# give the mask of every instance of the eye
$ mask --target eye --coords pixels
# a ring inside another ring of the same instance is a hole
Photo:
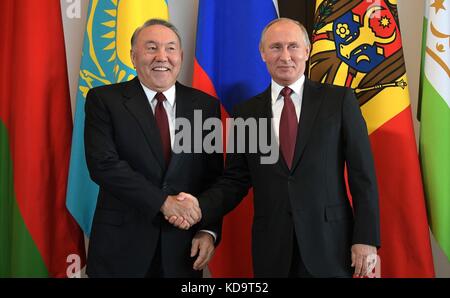
[[[281,45],[275,44],[273,45],[272,46],[271,44],[270,49],[277,50],[281,49]]]

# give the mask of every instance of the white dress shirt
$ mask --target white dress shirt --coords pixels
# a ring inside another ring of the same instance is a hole
[[[171,147],[173,150],[175,135],[175,126],[176,112],[175,89],[175,84],[163,93],[167,100],[163,101],[163,106],[166,112],[169,124],[169,130],[171,143]],[[145,86],[141,83],[142,86],[152,109],[153,113],[155,113],[155,109],[157,104],[157,100],[155,97],[157,92],[150,89]]]
[[[167,99],[163,102],[163,106],[166,112],[168,118],[171,143],[171,148],[173,149],[175,137],[175,125],[176,115],[175,84],[166,91],[162,92]],[[143,88],[151,107],[154,115],[157,102],[156,96],[157,92],[150,89],[141,83],[141,85]],[[208,233],[212,235],[215,243],[217,237],[216,233],[212,231],[208,230],[200,230],[200,231]]]
[[[273,115],[272,122],[272,126],[274,130],[276,138],[277,143],[279,143],[279,134],[280,120],[282,111],[284,104],[284,99],[280,92],[285,86],[278,85],[273,79],[271,83],[272,115]],[[297,81],[287,87],[291,88],[293,91],[291,94],[291,98],[295,108],[296,115],[298,121],[300,118],[305,78],[303,74]]]

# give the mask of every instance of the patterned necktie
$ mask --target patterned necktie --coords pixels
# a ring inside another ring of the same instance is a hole
[[[293,91],[288,87],[284,87],[280,93],[284,99],[284,104],[281,115],[279,131],[280,150],[284,158],[289,169],[291,169],[293,160],[296,141],[297,137],[298,121],[296,114],[294,105],[291,98],[291,94]]]
[[[171,142],[170,137],[169,124],[167,114],[165,109],[163,103],[166,99],[163,93],[159,92],[155,95],[157,102],[155,109],[155,115],[156,123],[159,129],[160,133],[164,157],[167,166],[169,164],[171,156]]]

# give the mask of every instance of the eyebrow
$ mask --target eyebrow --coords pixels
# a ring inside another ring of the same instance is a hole
[[[274,42],[269,44],[269,46],[278,46],[283,45],[285,44],[289,46],[294,45],[299,45],[299,42],[295,41],[291,41],[293,42],[282,43],[284,42]]]
[[[145,45],[150,44],[161,44],[157,42],[152,40],[147,40],[149,41],[145,41]],[[175,41],[171,41],[165,44],[166,45],[175,45],[179,44]]]

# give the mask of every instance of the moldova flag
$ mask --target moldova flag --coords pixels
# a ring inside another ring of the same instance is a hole
[[[426,210],[417,150],[414,134],[406,71],[404,62],[396,1],[317,0],[313,39],[313,45],[310,63],[310,75],[313,80],[353,88],[359,101],[361,110],[367,124],[374,159],[380,198],[381,238],[381,248],[379,252],[381,263],[381,277],[434,277],[434,272]]]
[[[224,118],[231,108],[236,104],[262,92],[270,83],[270,77],[261,59],[258,47],[261,33],[266,24],[277,17],[275,6],[272,0],[200,0],[199,4],[195,58],[194,64],[193,87],[202,90],[219,99],[226,111],[222,110]],[[222,242],[210,264],[210,269],[213,277],[252,277],[251,244],[251,226],[253,215],[253,196],[251,191],[247,198],[233,211],[224,218]]]

